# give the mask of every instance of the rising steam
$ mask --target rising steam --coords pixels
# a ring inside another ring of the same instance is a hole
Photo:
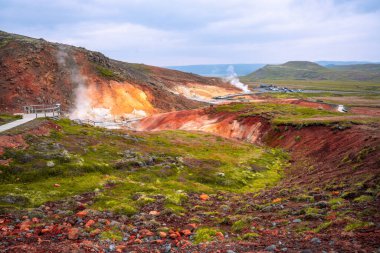
[[[231,64],[227,69],[228,76],[224,78],[224,79],[232,85],[239,89],[240,89],[245,93],[249,93],[250,91],[248,87],[248,85],[246,85],[241,82],[240,81],[235,71],[234,72],[234,68]]]
[[[60,46],[56,56],[58,64],[64,71],[68,71],[70,76],[70,80],[75,88],[73,93],[75,98],[74,105],[69,114],[69,119],[78,119],[85,120],[102,121],[113,119],[109,109],[103,108],[93,108],[92,101],[90,97],[88,88],[86,84],[87,77],[81,74],[79,69],[75,61],[69,54],[67,48]]]

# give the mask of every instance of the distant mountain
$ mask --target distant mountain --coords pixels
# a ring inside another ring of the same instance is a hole
[[[207,65],[196,65],[174,66],[169,66],[165,67],[167,68],[180,71],[192,73],[204,76],[213,76],[218,77],[227,76],[230,74],[231,70],[231,66],[232,66],[234,71],[237,75],[242,76],[246,75],[264,66],[266,64],[211,64]]]
[[[353,65],[329,65],[328,68],[337,70],[354,71],[359,71],[376,72],[380,73],[380,64],[355,64]]]
[[[374,62],[362,61],[316,61],[316,63],[322,66],[327,66],[336,65],[340,66],[345,65],[349,65],[366,64],[370,64]]]
[[[345,65],[338,66],[334,65],[327,67],[325,67],[313,62],[303,61],[290,61],[283,64],[277,65],[267,65],[246,76],[247,80],[255,81],[262,80],[345,80],[368,81],[380,81],[380,64],[367,64]]]

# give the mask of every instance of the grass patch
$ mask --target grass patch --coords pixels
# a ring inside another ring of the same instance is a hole
[[[20,115],[14,115],[1,113],[0,116],[0,125],[3,125],[19,119],[22,119],[22,116]]]
[[[274,124],[279,125],[284,124],[293,125],[297,125],[326,124],[330,124],[336,120],[329,120],[329,118],[337,116],[342,116],[342,113],[329,111],[328,110],[312,108],[289,104],[258,103],[236,103],[234,104],[221,105],[215,108],[219,112],[236,112],[240,113],[240,116],[243,117],[258,116],[259,115],[268,119]],[[313,118],[320,118],[323,117],[323,120],[313,120]]]
[[[362,229],[370,228],[370,227],[374,226],[374,223],[370,222],[366,222],[358,220],[353,220],[345,226],[344,231],[348,232],[357,230]]]
[[[179,214],[183,213],[189,193],[205,193],[210,194],[222,191],[239,193],[254,192],[274,185],[282,176],[284,167],[288,166],[288,155],[283,150],[256,146],[251,144],[238,142],[207,134],[181,131],[166,131],[155,133],[131,133],[120,131],[113,131],[95,127],[78,125],[69,120],[64,119],[55,122],[61,127],[61,131],[53,131],[50,136],[29,136],[25,138],[29,146],[26,150],[8,149],[2,158],[12,158],[13,162],[8,166],[1,166],[2,176],[0,180],[0,196],[17,195],[29,199],[21,203],[12,205],[20,207],[37,206],[47,201],[57,200],[85,192],[93,191],[97,188],[103,190],[97,193],[92,209],[109,210],[119,214],[132,215],[142,206],[151,204],[162,197],[166,210]],[[60,187],[53,186],[58,183]]]
[[[206,242],[214,240],[215,237],[218,232],[219,231],[213,228],[208,228],[204,227],[196,230],[194,238],[194,243],[197,244]]]
[[[98,73],[104,77],[112,79],[118,78],[118,75],[111,70],[107,68],[101,67],[103,66],[96,65],[96,67],[95,67],[98,72]]]

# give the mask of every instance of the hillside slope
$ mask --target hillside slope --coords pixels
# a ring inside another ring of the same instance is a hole
[[[267,65],[246,76],[246,78],[253,81],[262,80],[331,80],[338,81],[336,80],[370,81],[380,81],[380,72],[378,64],[349,65],[343,66],[339,66],[323,67],[313,62],[301,61],[290,61],[283,64],[277,65]]]
[[[40,104],[61,103],[65,112],[80,105],[84,111],[93,108],[105,108],[111,111],[112,115],[121,115],[131,113],[135,111],[142,111],[146,114],[158,112],[199,107],[202,103],[190,98],[199,94],[200,98],[211,96],[209,89],[218,94],[225,94],[238,92],[238,90],[216,78],[207,78],[192,74],[140,64],[127,63],[110,59],[100,53],[87,50],[83,48],[48,42],[42,39],[35,39],[23,36],[0,32],[0,111],[13,112],[20,111],[23,105],[32,104]]]

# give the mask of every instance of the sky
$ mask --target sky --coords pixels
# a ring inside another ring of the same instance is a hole
[[[0,0],[0,30],[82,47],[100,52],[112,58],[129,62],[143,63],[160,66],[202,64],[265,63],[281,63],[291,60],[306,60],[313,61],[324,60],[347,61],[380,61],[380,0],[175,0]]]

